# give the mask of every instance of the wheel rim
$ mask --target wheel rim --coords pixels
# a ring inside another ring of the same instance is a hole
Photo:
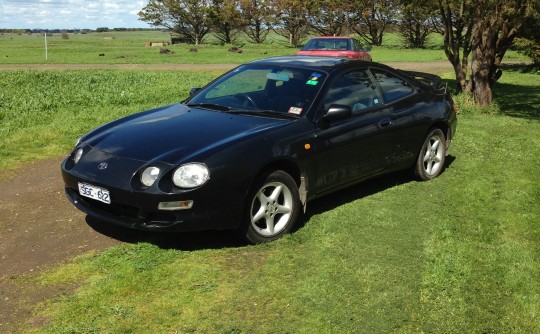
[[[423,160],[424,171],[430,176],[438,173],[442,167],[442,164],[444,156],[444,143],[441,137],[437,135],[432,135],[426,143],[424,148],[425,152]]]
[[[276,235],[285,229],[292,215],[293,203],[293,197],[289,188],[284,184],[280,182],[272,182],[266,184],[258,190],[253,199],[251,204],[250,217],[251,225],[258,234],[268,237]]]

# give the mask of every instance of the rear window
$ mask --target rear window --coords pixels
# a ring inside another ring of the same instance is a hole
[[[311,39],[302,49],[303,51],[316,50],[347,50],[351,49],[350,46],[351,40],[347,39],[327,38],[320,38],[318,39]]]

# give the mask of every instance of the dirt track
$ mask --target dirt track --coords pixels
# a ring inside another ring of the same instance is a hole
[[[145,70],[152,71],[165,70],[172,71],[176,70],[181,71],[191,70],[195,71],[200,70],[220,70],[225,71],[231,69],[237,65],[231,64],[46,64],[4,65],[0,64],[0,70],[70,70],[93,69],[106,69],[129,70]],[[407,70],[423,71],[436,74],[447,72],[452,72],[451,64],[447,61],[436,61],[432,62],[420,62],[416,63],[408,62],[386,62],[386,64],[392,67]]]

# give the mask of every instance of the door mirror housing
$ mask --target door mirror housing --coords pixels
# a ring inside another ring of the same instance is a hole
[[[352,113],[351,107],[350,106],[340,105],[331,105],[328,110],[324,118],[325,119],[330,122],[334,121],[343,120],[351,117]]]
[[[201,87],[193,87],[195,88],[191,88],[189,94],[189,96],[193,96],[194,95],[201,90]]]
[[[339,105],[331,105],[328,109],[325,116],[321,120],[320,124],[321,128],[325,129],[329,128],[332,122],[348,119],[352,116],[352,110],[350,106],[343,105]]]

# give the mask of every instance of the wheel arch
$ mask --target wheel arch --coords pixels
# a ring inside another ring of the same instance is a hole
[[[304,174],[298,165],[294,162],[290,160],[284,159],[278,159],[280,160],[275,160],[263,167],[257,175],[258,176],[278,170],[282,170],[290,175],[298,186],[300,194],[300,198],[305,212],[307,202],[306,179]]]
[[[445,137],[447,154],[449,149],[450,143],[452,140],[452,134],[450,129],[450,125],[447,122],[443,121],[437,121],[439,122],[434,123],[428,130],[425,135],[426,137],[433,129],[437,128],[440,129],[443,133]]]

